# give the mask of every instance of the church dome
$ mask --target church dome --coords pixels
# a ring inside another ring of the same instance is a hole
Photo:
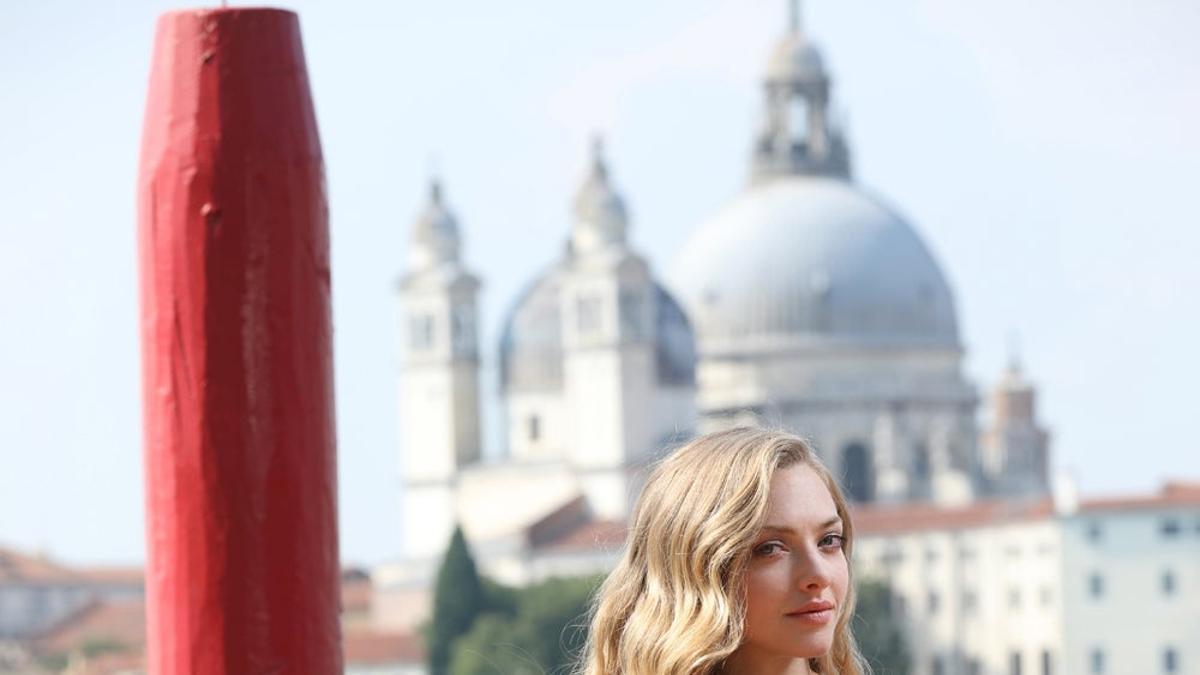
[[[561,297],[563,267],[560,263],[538,278],[525,289],[505,318],[500,343],[501,389],[505,391],[560,391],[563,385],[563,360]],[[653,283],[655,349],[657,378],[660,384],[671,386],[690,385],[694,380],[695,352],[692,330],[684,310],[661,284]]]
[[[894,346],[958,348],[957,324],[951,290],[933,257],[914,230],[901,217],[845,180],[826,176],[796,175],[775,178],[754,186],[695,232],[676,258],[669,279],[688,311],[701,352],[716,353],[725,349],[782,348],[829,345]]]
[[[561,272],[557,265],[532,282],[520,295],[505,317],[499,346],[501,390],[556,391],[562,388],[563,381],[562,356],[563,352],[560,302]]]

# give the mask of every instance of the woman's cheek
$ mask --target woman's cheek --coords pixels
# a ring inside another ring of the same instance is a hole
[[[844,556],[839,556],[840,561],[840,565],[836,571],[836,576],[833,584],[838,597],[838,604],[840,607],[846,595],[849,585],[849,563]]]

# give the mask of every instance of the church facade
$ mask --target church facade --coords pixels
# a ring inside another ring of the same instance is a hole
[[[993,427],[980,434],[977,388],[965,377],[953,290],[915,228],[854,179],[848,142],[830,112],[832,81],[794,11],[792,25],[770,55],[763,83],[764,123],[754,132],[747,187],[725,208],[697,229],[664,273],[633,245],[627,209],[598,146],[573,202],[563,255],[533,278],[505,317],[499,349],[504,457],[486,462],[481,455],[477,274],[465,268],[458,252],[463,234],[437,183],[413,228],[408,261],[398,290],[403,348],[399,378],[402,404],[404,561],[383,576],[397,584],[427,582],[456,522],[462,525],[486,573],[515,584],[551,574],[603,569],[602,535],[627,518],[647,463],[692,435],[737,424],[779,425],[808,437],[854,501],[876,505],[927,503],[954,507],[991,497],[1038,497],[1048,494],[1047,438],[1034,416],[1033,391],[1014,368],[993,399]]]

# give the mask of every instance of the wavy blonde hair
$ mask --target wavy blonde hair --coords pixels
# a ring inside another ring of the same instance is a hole
[[[785,432],[741,427],[696,438],[660,462],[649,478],[635,508],[622,560],[601,586],[592,609],[590,629],[579,670],[580,675],[712,675],[720,672],[723,663],[742,643],[744,608],[741,585],[755,538],[763,525],[772,478],[778,469],[799,464],[812,468],[828,487],[844,527],[844,555],[850,565],[854,531],[845,499],[835,480],[804,439]],[[849,626],[856,600],[851,576],[830,652],[808,660],[812,671],[833,675],[860,675],[870,672],[857,647]]]

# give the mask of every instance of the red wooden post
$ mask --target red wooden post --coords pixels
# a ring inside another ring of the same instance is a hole
[[[271,9],[213,9],[169,13],[159,18],[144,126],[138,194],[148,560],[146,574],[149,672],[158,675],[341,674],[328,222],[321,154],[296,14]]]

